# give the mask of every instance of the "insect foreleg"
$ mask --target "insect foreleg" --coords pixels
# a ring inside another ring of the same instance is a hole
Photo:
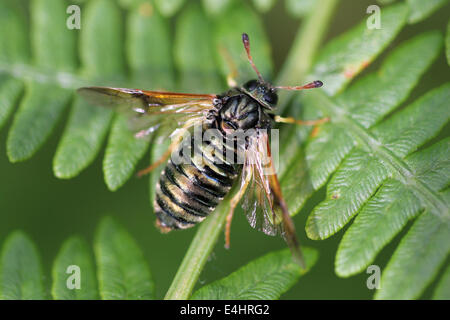
[[[321,119],[315,120],[300,120],[290,117],[282,117],[277,115],[274,117],[274,121],[277,122],[282,123],[286,123],[300,125],[312,126],[322,124],[328,122],[331,120],[327,117]]]

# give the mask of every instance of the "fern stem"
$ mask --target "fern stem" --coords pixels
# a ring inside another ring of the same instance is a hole
[[[450,215],[448,206],[444,198],[437,192],[433,190],[416,177],[414,173],[404,161],[393,152],[387,148],[367,129],[348,116],[346,112],[322,92],[311,92],[319,102],[316,106],[331,117],[333,122],[342,124],[360,143],[390,166],[392,170],[396,173],[399,180],[419,198],[425,206],[430,208],[430,211],[450,223]]]
[[[324,37],[332,14],[336,7],[338,0],[324,0],[317,1],[314,9],[301,26],[291,49],[289,55],[280,72],[276,80],[276,85],[300,85],[304,82],[308,72],[311,67],[320,45]],[[284,109],[296,91],[284,91],[280,96],[280,101],[277,108],[280,114]]]
[[[166,300],[172,300],[176,299],[180,300],[189,298],[204,266],[223,228],[229,206],[226,198],[216,210],[216,212],[201,224],[187,252],[165,297]],[[338,0],[322,0],[313,10],[302,26],[301,30],[297,35],[285,65],[282,69],[277,83],[289,84],[298,82],[305,78],[307,73],[311,66],[320,44],[322,40]],[[280,109],[284,108],[289,100],[289,98],[286,94],[279,103]]]
[[[183,260],[171,285],[165,297],[166,300],[181,300],[189,298],[196,282],[208,258],[214,247],[223,228],[229,206],[226,198],[216,210],[216,212],[203,222],[201,224]]]

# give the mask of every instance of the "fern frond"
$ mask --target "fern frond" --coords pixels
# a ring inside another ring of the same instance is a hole
[[[445,219],[449,219],[448,208],[439,196],[427,186],[423,184],[403,160],[403,158],[439,133],[440,129],[448,122],[450,115],[450,110],[446,108],[448,99],[450,99],[450,83],[432,91],[385,122],[374,128],[370,133],[353,121],[343,121],[347,129],[361,146],[356,148],[342,163],[328,185],[326,200],[317,206],[308,218],[307,231],[310,237],[316,239],[324,239],[341,229],[361,207],[386,178],[394,175],[421,199],[423,203],[430,207],[435,214],[442,215]],[[326,98],[320,101],[324,107],[324,101],[330,101]],[[330,109],[337,106],[330,103]]]
[[[97,280],[95,272],[94,263],[90,249],[86,241],[82,238],[74,236],[68,239],[63,243],[59,252],[55,259],[52,269],[52,284],[51,291],[53,299],[58,300],[90,300],[98,298]]]
[[[307,269],[302,269],[292,260],[292,256],[289,250],[285,249],[281,251],[273,252],[255,260],[224,278],[210,284],[206,285],[194,293],[191,299],[196,300],[272,300],[279,299],[282,293],[286,292],[292,285],[314,265],[317,259],[317,252],[307,248],[303,249],[307,265]]]
[[[426,287],[434,278],[450,252],[450,225],[447,223],[442,223],[442,219],[426,210],[416,221],[408,233],[402,240],[383,273],[381,281],[381,289],[375,295],[375,299],[411,299],[418,298]],[[447,203],[450,203],[450,192],[443,193]]]
[[[436,277],[449,254],[449,208],[447,188],[449,184],[449,140],[442,131],[449,119],[450,84],[437,85],[417,99],[415,94],[422,77],[441,54],[444,41],[440,31],[419,33],[398,46],[394,40],[411,23],[422,21],[447,4],[447,0],[420,1],[409,0],[382,7],[382,29],[368,29],[365,20],[326,45],[315,60],[315,55],[336,2],[329,0],[325,11],[317,10],[319,2],[286,0],[286,4],[297,17],[307,15],[305,37],[299,36],[277,80],[320,79],[325,83],[323,90],[297,95],[288,109],[289,94],[280,97],[283,111],[307,120],[329,115],[330,122],[317,128],[282,128],[280,178],[284,195],[291,213],[296,215],[311,196],[321,188],[326,188],[326,196],[308,216],[306,234],[313,239],[324,239],[332,236],[354,220],[339,245],[335,266],[338,275],[348,277],[364,270],[390,241],[410,222],[414,225],[406,234],[383,272],[382,289],[375,298],[417,298]],[[0,3],[0,127],[13,117],[7,140],[7,153],[11,162],[23,161],[32,157],[45,142],[62,118],[69,118],[53,159],[53,170],[56,177],[66,179],[75,177],[92,163],[106,142],[103,170],[106,184],[113,192],[125,184],[150,146],[150,162],[159,156],[166,146],[153,136],[150,143],[134,139],[122,118],[107,110],[91,106],[73,94],[75,88],[85,85],[109,85],[158,89],[221,92],[224,88],[224,80],[230,71],[226,55],[236,62],[242,80],[253,78],[255,74],[242,55],[241,43],[237,41],[243,31],[251,33],[254,59],[266,79],[270,79],[274,73],[269,42],[260,18],[251,7],[229,0],[202,0],[202,6],[179,0],[117,0],[81,1],[83,22],[81,31],[64,29],[68,1],[30,0],[30,25],[27,27],[27,14],[15,1],[5,0]],[[74,295],[63,288],[62,266],[68,258],[78,260],[90,271],[89,253],[82,240],[74,237],[64,245],[54,265],[53,298],[153,298],[153,284],[142,255],[133,240],[116,223],[106,220],[99,229],[96,240],[96,255],[100,285],[96,289],[94,272],[89,271],[90,281],[87,291]],[[19,234],[8,240],[2,254],[11,260],[11,265],[3,258],[2,281],[7,277],[13,279],[2,293],[9,297],[45,298],[37,252],[26,236]],[[219,207],[213,220],[204,222],[198,233],[211,241],[197,260],[195,272],[182,296],[188,297],[217,238],[224,221],[227,207]],[[34,268],[35,276],[17,280],[28,267],[16,256],[21,250],[30,256],[29,266]],[[234,292],[233,283],[224,296],[209,290],[228,282],[224,279],[199,292],[207,296],[226,297]],[[434,297],[445,297],[448,287],[448,276],[444,276]],[[263,13],[275,3],[271,0],[253,0],[255,6]],[[310,42],[311,18],[325,21]],[[359,77],[384,51],[388,51],[380,66]],[[175,27],[172,44],[169,19],[184,6]],[[446,57],[450,62],[450,23],[445,37]],[[278,291],[266,297],[279,297],[294,279],[290,277]],[[158,170],[149,177],[151,204]],[[298,63],[302,48],[306,48],[306,60]],[[195,241],[187,256],[195,256]],[[414,268],[402,273],[408,264],[415,264]],[[134,267],[127,264],[126,260],[135,261]],[[382,0],[383,5],[394,1]]]
[[[419,199],[404,185],[396,179],[388,178],[383,183],[376,193],[362,208],[354,222],[344,235],[338,250],[336,260],[336,270],[339,275],[346,276],[363,271],[374,259],[381,250],[397,233],[401,231],[408,221],[419,215],[423,207]],[[448,138],[428,149],[415,153],[406,158],[405,162],[413,171],[418,178],[434,190],[438,191],[445,187],[449,180],[448,171],[450,164],[448,158],[448,154],[450,146]]]
[[[406,0],[406,1],[410,8],[409,23],[416,23],[421,21],[427,18],[437,10],[447,4],[448,4],[448,0],[433,0],[429,1],[413,0]]]
[[[443,276],[434,292],[433,299],[440,300],[450,300],[450,266],[446,268],[446,269]]]
[[[450,85],[446,84],[431,91],[401,111],[394,112],[413,92],[421,77],[438,57],[442,47],[442,35],[438,32],[426,32],[402,43],[387,56],[378,71],[366,75],[344,90],[350,81],[377,55],[377,48],[371,46],[380,36],[372,39],[368,30],[361,25],[334,40],[324,49],[313,70],[311,79],[318,78],[318,72],[337,65],[336,70],[327,70],[335,87],[328,87],[327,95],[317,92],[311,92],[299,101],[303,106],[303,118],[315,119],[328,115],[331,119],[330,123],[323,125],[307,139],[306,147],[296,151],[295,156],[289,156],[290,150],[282,151],[282,158],[288,158],[287,164],[282,162],[282,187],[290,210],[297,213],[312,194],[326,184],[326,199],[317,205],[308,217],[306,227],[307,235],[313,239],[324,239],[330,237],[350,222],[353,217],[357,217],[340,244],[336,259],[336,273],[345,277],[361,272],[372,263],[383,247],[412,219],[416,218],[424,208],[439,219],[445,234],[445,226],[449,220],[449,206],[441,192],[450,179],[445,156],[439,161],[427,152],[421,167],[416,167],[409,161],[416,156],[415,151],[438,134],[448,122],[450,115],[448,105]],[[391,10],[403,14],[394,18],[399,25],[392,29],[392,34],[377,45],[383,48],[405,24],[406,12],[401,10],[402,5],[395,5]],[[443,184],[437,186],[422,176],[422,172],[427,171],[425,162],[440,174]],[[311,131],[303,128],[287,137],[290,143],[307,138]],[[418,297],[435,274],[431,272],[426,275],[427,279],[408,297]],[[367,33],[365,42],[355,47],[356,55],[367,54],[366,58],[352,56],[348,43],[356,43]],[[443,140],[437,146],[448,159],[448,140]],[[424,277],[414,272],[409,279],[416,277],[419,284]],[[439,264],[447,255],[444,250]],[[392,279],[386,276],[382,284]],[[386,297],[395,298],[394,292]],[[382,17],[386,19],[385,8]],[[382,119],[390,115],[386,121]]]
[[[123,227],[110,217],[105,217],[99,224],[92,249],[83,238],[76,236],[71,237],[64,242],[54,261],[51,272],[51,289],[43,281],[47,274],[41,266],[39,253],[34,242],[23,232],[15,231],[8,236],[0,251],[0,299],[30,299],[81,300],[103,299],[108,300],[121,299],[146,300],[155,298],[155,286],[147,263],[139,246]],[[289,249],[270,253],[251,262],[222,280],[200,288],[193,299],[277,299],[311,269],[318,257],[317,251],[311,248],[305,248],[305,256],[307,263],[307,269],[303,269],[293,262]],[[224,289],[219,291],[218,286]]]
[[[43,279],[43,273],[40,258],[34,243],[30,239],[27,235],[20,231],[14,231],[4,242],[1,253],[0,264],[0,298],[7,300],[18,300],[22,299],[26,300],[33,299],[37,300],[46,298]]]
[[[113,300],[120,299],[124,300],[131,299],[154,299],[154,286],[148,266],[139,247],[127,232],[111,218],[107,217],[102,220],[97,231],[94,247],[97,262],[99,285],[99,291],[102,299]]]

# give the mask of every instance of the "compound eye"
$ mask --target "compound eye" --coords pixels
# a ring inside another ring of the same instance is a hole
[[[263,98],[266,103],[273,105],[277,103],[278,99],[278,98],[277,94],[272,92],[267,92],[269,93],[264,94]]]
[[[244,84],[244,88],[248,91],[252,91],[256,89],[258,85],[258,81],[256,80],[252,80],[248,81],[248,82]]]

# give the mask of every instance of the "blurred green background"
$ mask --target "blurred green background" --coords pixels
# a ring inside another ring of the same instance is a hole
[[[123,187],[115,192],[110,192],[104,183],[102,169],[102,157],[98,157],[92,165],[72,180],[60,180],[54,177],[52,170],[52,159],[67,119],[66,115],[43,148],[30,160],[23,163],[10,164],[6,155],[6,138],[11,119],[0,132],[0,244],[12,230],[20,229],[28,233],[38,246],[47,277],[45,285],[50,286],[50,273],[51,265],[63,241],[71,235],[79,234],[92,243],[94,232],[101,217],[105,215],[112,215],[127,228],[143,250],[155,281],[157,298],[163,298],[197,228],[163,235],[154,228],[154,219],[148,197],[148,180],[133,178]],[[317,265],[287,293],[283,295],[283,299],[370,299],[374,293],[365,286],[368,275],[363,274],[346,279],[338,278],[334,273],[334,259],[337,247],[343,232],[325,241],[314,241],[307,239],[304,230],[305,220],[312,207],[321,200],[324,194],[321,189],[294,219],[303,245],[319,249],[320,256]],[[223,248],[224,239],[220,239],[202,274],[198,285],[207,283],[227,275],[249,261],[270,251],[286,247],[282,239],[269,237],[250,228],[242,213],[238,212],[233,221],[230,251]],[[280,69],[301,23],[287,14],[284,5],[284,1],[278,1],[272,10],[262,16],[265,29],[271,42],[276,71]],[[366,17],[366,9],[375,0],[342,0],[335,13],[325,41],[343,32]],[[425,22],[406,27],[390,48],[419,31],[438,29],[443,30],[448,18],[449,6],[445,6]],[[448,79],[448,70],[443,54],[424,77],[420,88],[410,98],[409,102],[422,93]],[[402,234],[384,250],[375,263],[383,266],[392,253]],[[142,168],[146,166],[148,155],[137,167]],[[380,58],[369,69],[376,68]]]

